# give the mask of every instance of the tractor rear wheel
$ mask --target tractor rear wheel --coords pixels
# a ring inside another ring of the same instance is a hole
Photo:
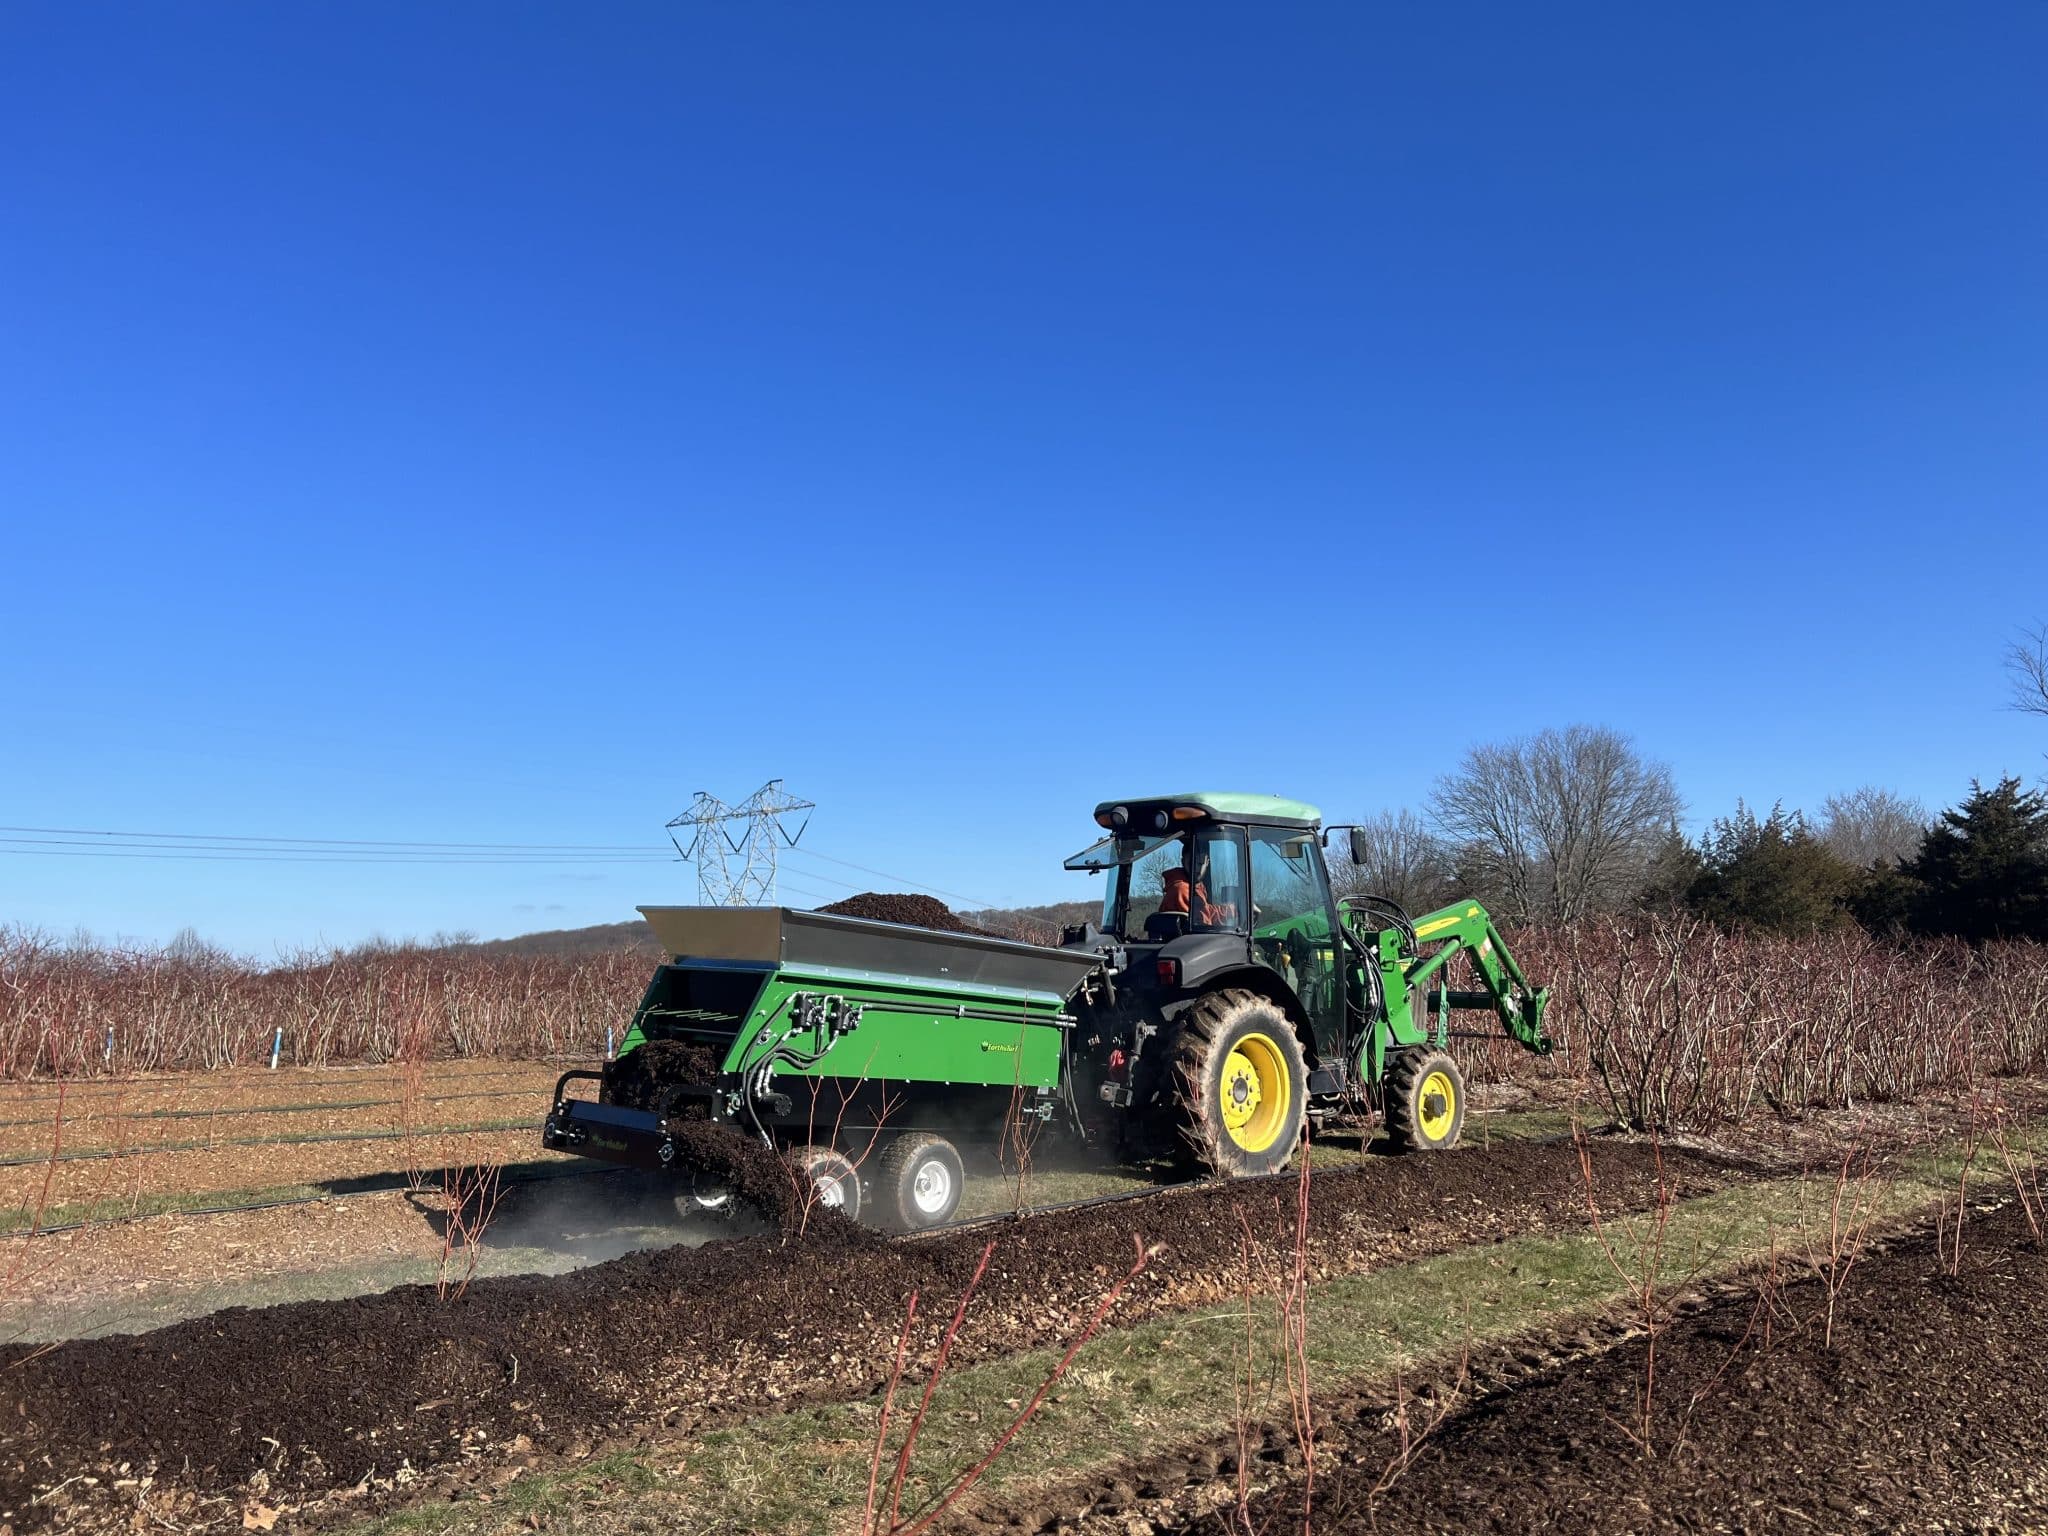
[[[1299,1144],[1307,1099],[1307,1072],[1301,1045],[1285,1012],[1268,999],[1248,990],[1225,990],[1203,996],[1182,1013],[1164,1068],[1172,1147],[1182,1164],[1224,1177],[1249,1177],[1278,1172],[1287,1165]]]
[[[801,1179],[808,1180],[809,1188],[801,1198],[805,1205],[839,1211],[851,1220],[859,1220],[862,1208],[862,1192],[859,1171],[850,1158],[830,1147],[809,1146],[793,1149],[787,1156]]]
[[[880,1154],[873,1192],[875,1206],[869,1217],[876,1224],[893,1231],[908,1232],[941,1225],[951,1218],[960,1201],[965,1179],[963,1161],[951,1142],[930,1133],[911,1132],[895,1137]]]
[[[1412,1047],[1391,1053],[1384,1084],[1385,1124],[1389,1137],[1398,1151],[1443,1151],[1455,1145],[1461,1132],[1465,1108],[1465,1088],[1459,1068],[1449,1054]]]

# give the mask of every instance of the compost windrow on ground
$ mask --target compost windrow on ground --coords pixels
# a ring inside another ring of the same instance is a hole
[[[543,1451],[563,1451],[668,1425],[692,1427],[760,1412],[765,1405],[867,1389],[887,1370],[910,1291],[925,1295],[913,1349],[927,1350],[989,1241],[996,1247],[954,1357],[964,1362],[1069,1339],[1140,1243],[1159,1249],[1118,1307],[1121,1320],[1238,1294],[1241,1221],[1270,1259],[1293,1248],[1294,1183],[1285,1177],[1173,1190],[1143,1200],[1033,1215],[908,1241],[890,1241],[819,1209],[800,1216],[801,1238],[763,1237],[638,1253],[568,1275],[482,1280],[451,1301],[422,1286],[349,1301],[226,1311],[147,1334],[0,1350],[0,1520],[24,1526],[135,1505],[112,1481],[153,1474],[157,1489],[235,1490],[261,1471],[272,1503],[457,1462],[524,1435]],[[1371,1268],[1479,1241],[1584,1222],[1587,1202],[1577,1153],[1569,1144],[1522,1144],[1384,1161],[1315,1176],[1307,1246],[1317,1274]],[[1656,1200],[1658,1169],[1649,1146],[1618,1142],[1594,1148],[1602,1209],[1640,1208]],[[1744,1178],[1747,1169],[1666,1148],[1663,1172],[1684,1195]],[[102,1479],[32,1506],[34,1495],[80,1474]]]
[[[1413,1531],[1626,1533],[2041,1530],[2048,1526],[2048,1373],[2041,1369],[2048,1332],[2048,1255],[2017,1205],[1968,1218],[1958,1273],[1927,1233],[1860,1256],[1847,1273],[1828,1333],[1826,1289],[1818,1278],[1727,1297],[1673,1322],[1657,1337],[1654,1378],[1641,1334],[1590,1360],[1571,1360],[1483,1394],[1442,1424],[1386,1488],[1400,1450],[1388,1428],[1394,1404],[1376,1396],[1333,1405],[1311,1498],[1314,1530],[1334,1536]],[[1023,1524],[1028,1530],[1154,1530],[1232,1536],[1245,1528],[1233,1502],[1183,1523],[1102,1507],[1077,1526],[1067,1517]],[[1300,1530],[1305,1487],[1297,1479],[1250,1504],[1252,1530]],[[1174,1468],[1165,1459],[1126,1481],[1172,1485]],[[1645,1382],[1653,1383],[1646,1455],[1639,1413]],[[1410,1425],[1429,1422],[1426,1408],[1410,1402]]]

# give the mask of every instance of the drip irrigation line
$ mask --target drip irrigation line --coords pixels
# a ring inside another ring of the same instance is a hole
[[[340,1194],[332,1192],[255,1202],[204,1207],[187,1207],[86,1219],[73,1222],[0,1231],[0,1239],[55,1235],[95,1227],[125,1224],[167,1216],[208,1216],[257,1212],[326,1202],[366,1195],[388,1194],[411,1187],[400,1178],[389,1184],[356,1189]],[[614,1175],[628,1170],[610,1166],[568,1168],[552,1173],[537,1173],[519,1177],[500,1177],[500,1186],[536,1184],[570,1178]]]
[[[259,1073],[257,1087],[291,1089],[291,1083],[271,1079],[270,1074],[259,1067],[202,1070],[121,1077],[72,1079],[56,1078],[0,1080],[0,1104],[14,1091],[30,1097],[39,1092],[51,1095],[60,1083],[68,1085],[67,1099],[114,1096],[132,1089],[146,1090],[184,1085],[240,1070]],[[549,1056],[517,1058],[517,1063],[459,1075],[468,1080],[488,1079],[512,1075],[530,1067],[554,1068],[570,1062],[587,1061],[588,1055],[580,1052]],[[285,1070],[327,1073],[401,1072],[404,1068],[397,1062],[292,1066]],[[488,1057],[449,1057],[446,1062],[488,1061]]]
[[[397,1130],[327,1133],[298,1137],[255,1137],[176,1142],[120,1149],[90,1148],[17,1157],[0,1158],[0,1169],[42,1165],[52,1162],[95,1161],[256,1146],[306,1146],[358,1141],[379,1141],[445,1135],[469,1135],[525,1129],[537,1130],[536,1121],[521,1118],[477,1123],[423,1127],[409,1131]]]
[[[90,1112],[93,1118],[135,1121],[211,1118],[231,1118],[256,1115],[311,1114],[324,1111],[343,1112],[402,1104],[403,1098],[376,1099],[191,1109],[166,1109],[105,1112]],[[421,1097],[416,1103],[439,1104],[462,1099],[525,1096],[538,1090],[515,1088]],[[31,1118],[0,1120],[0,1129],[52,1124],[54,1116],[46,1115]]]

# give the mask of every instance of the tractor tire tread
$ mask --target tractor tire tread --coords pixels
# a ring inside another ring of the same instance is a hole
[[[1221,1126],[1208,1123],[1217,1106],[1205,1102],[1202,1091],[1215,1051],[1241,1012],[1254,1006],[1279,1011],[1269,998],[1246,989],[1225,989],[1202,996],[1181,1013],[1164,1068],[1170,1134],[1165,1139],[1174,1162],[1183,1172],[1233,1178],[1277,1172],[1285,1168],[1295,1153],[1306,1118],[1306,1068],[1296,1036],[1283,1016],[1277,1034],[1300,1070],[1296,1074],[1295,1131],[1266,1153],[1250,1154],[1237,1146]]]
[[[1384,1120],[1386,1132],[1396,1151],[1403,1152],[1447,1150],[1455,1144],[1462,1127],[1464,1103],[1464,1083],[1461,1071],[1449,1054],[1425,1046],[1402,1048],[1391,1052],[1384,1082]],[[1447,1068],[1456,1094],[1456,1116],[1450,1137],[1442,1143],[1429,1142],[1417,1122],[1417,1094],[1420,1084],[1432,1071]]]

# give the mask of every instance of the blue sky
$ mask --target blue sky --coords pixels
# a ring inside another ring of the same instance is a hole
[[[1941,804],[1978,776],[2041,772],[2048,727],[2006,710],[2001,647],[2047,613],[2048,8],[1977,6],[944,7],[17,5],[0,12],[0,806],[10,827],[663,848],[661,825],[703,787],[735,799],[774,775],[819,804],[805,848],[995,903],[1092,894],[1059,868],[1101,796],[1198,784],[1286,792],[1345,817],[1418,801],[1470,743],[1578,720],[1615,725],[1672,766],[1697,817],[1878,782]],[[687,866],[582,864],[395,865],[15,856],[0,854],[0,920],[162,940],[184,924],[243,949],[461,928],[490,935],[615,918],[695,891]],[[798,901],[889,882],[798,854]]]

